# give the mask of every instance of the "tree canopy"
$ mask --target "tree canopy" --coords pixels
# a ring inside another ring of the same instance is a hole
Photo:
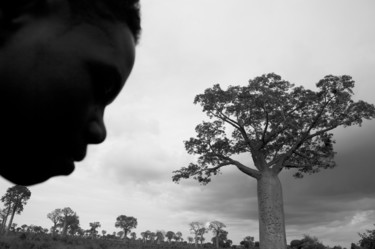
[[[127,235],[131,230],[132,229],[137,227],[137,219],[133,217],[129,216],[121,215],[116,218],[115,227],[118,227],[123,229],[125,237],[125,239]]]
[[[27,187],[19,185],[15,185],[15,186],[8,188],[7,191],[4,196],[2,196],[1,200],[4,204],[4,205],[7,209],[7,211],[3,220],[2,229],[6,226],[5,225],[8,215],[11,214],[11,217],[8,226],[7,230],[8,232],[12,224],[13,220],[15,214],[19,214],[23,211],[24,205],[26,205],[31,196],[31,192],[30,191]]]
[[[375,247],[375,229],[371,230],[370,229],[366,230],[366,233],[359,233],[359,235],[361,238],[359,242],[360,246],[365,248],[368,249],[374,249]]]
[[[335,167],[333,145],[334,141],[330,132],[339,126],[361,125],[364,119],[373,119],[375,115],[375,106],[360,100],[356,102],[352,100],[354,82],[351,77],[346,75],[340,76],[329,75],[325,77],[316,84],[318,91],[313,91],[300,86],[295,86],[274,73],[270,73],[250,80],[247,86],[229,86],[225,91],[217,84],[195,97],[194,103],[202,106],[203,110],[211,120],[203,122],[196,127],[197,136],[184,142],[187,153],[199,156],[197,162],[189,165],[173,172],[173,181],[177,182],[181,179],[192,177],[203,184],[209,183],[212,176],[220,172],[220,168],[230,165],[236,166],[244,173],[255,178],[259,178],[262,171],[269,168],[278,173],[283,169],[296,169],[295,177],[318,172],[322,169]],[[246,166],[232,157],[245,152],[250,152],[256,169]]]

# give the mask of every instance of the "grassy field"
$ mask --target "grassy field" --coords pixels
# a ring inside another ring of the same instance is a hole
[[[194,249],[196,246],[185,243],[176,243],[174,242],[170,244],[166,242],[162,242],[161,244],[151,243],[143,243],[140,241],[129,241],[125,242],[120,240],[112,239],[104,239],[100,238],[96,239],[86,238],[53,236],[49,234],[18,233],[11,233],[7,235],[0,235],[0,249],[149,249],[153,248],[162,249]],[[211,245],[207,244],[202,247],[209,248],[215,248]]]

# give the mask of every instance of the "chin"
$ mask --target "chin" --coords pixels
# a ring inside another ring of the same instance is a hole
[[[0,173],[4,178],[13,183],[17,185],[29,186],[42,183],[48,180],[53,177],[60,176],[65,176],[69,175],[74,171],[75,167],[73,160],[61,160],[56,162],[46,161],[40,163],[28,164],[31,166],[25,169],[24,166],[26,164],[20,165],[13,164],[13,168],[3,168]]]

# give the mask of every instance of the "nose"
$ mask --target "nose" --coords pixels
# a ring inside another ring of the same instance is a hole
[[[97,144],[101,143],[105,140],[107,132],[106,129],[103,116],[104,116],[104,109],[100,108],[97,108],[94,112],[92,119],[89,122],[87,130],[87,142],[90,144]]]

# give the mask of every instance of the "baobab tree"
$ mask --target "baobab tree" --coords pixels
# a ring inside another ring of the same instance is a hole
[[[211,121],[205,121],[196,127],[197,136],[184,142],[187,152],[199,156],[197,162],[173,172],[173,181],[178,182],[182,179],[192,177],[202,184],[210,183],[211,177],[219,173],[222,167],[234,166],[247,175],[257,180],[260,249],[286,249],[286,240],[282,190],[279,174],[284,169],[291,169],[296,170],[294,176],[300,178],[307,174],[317,173],[321,170],[335,167],[332,130],[340,126],[362,125],[363,119],[373,119],[375,115],[375,106],[362,101],[354,102],[351,98],[353,94],[354,82],[350,76],[326,76],[316,84],[318,91],[307,90],[302,87],[296,87],[276,74],[272,73],[251,79],[247,86],[231,86],[225,91],[217,84],[195,97],[194,104],[199,103]],[[232,156],[247,153],[251,155],[253,167],[241,162]]]
[[[219,237],[223,230],[222,228],[226,227],[224,223],[217,221],[211,221],[213,222],[209,222],[208,229],[212,231],[216,239],[216,247],[219,248]]]
[[[116,218],[115,227],[123,229],[124,233],[124,237],[125,241],[127,239],[127,235],[131,230],[132,229],[137,227],[137,219],[133,217],[129,216],[121,215]]]
[[[65,236],[66,236],[69,228],[71,227],[75,227],[79,225],[79,218],[75,212],[69,207],[64,207],[66,208],[61,209],[61,214],[59,217],[59,226],[61,226],[63,230],[62,231],[62,235]]]
[[[51,227],[51,231],[52,235],[55,235],[56,231],[56,227],[57,228],[62,215],[62,210],[59,208],[58,208],[47,214],[47,218],[51,220],[53,222],[53,226]]]
[[[166,234],[165,231],[161,230],[157,230],[155,236],[156,236],[157,244],[160,244],[163,240],[164,242],[165,234]]]
[[[202,244],[202,239],[203,235],[206,231],[206,229],[203,223],[199,222],[192,222],[189,224],[190,228],[189,229],[192,234],[194,234],[195,247],[197,247],[197,243],[199,239],[200,240]]]

